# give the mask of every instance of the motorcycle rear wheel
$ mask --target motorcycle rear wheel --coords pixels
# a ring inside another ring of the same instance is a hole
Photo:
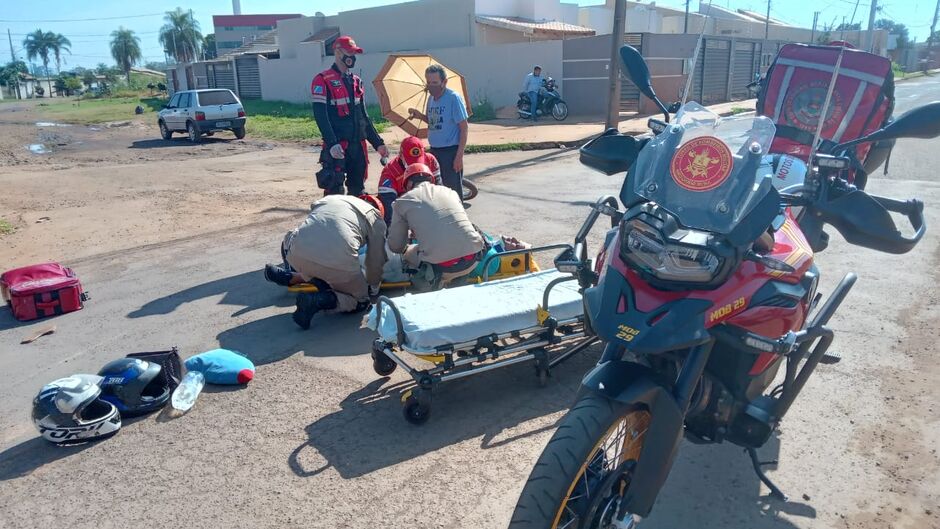
[[[618,509],[619,502],[628,488],[632,466],[639,458],[651,417],[645,408],[618,403],[594,394],[589,394],[582,397],[563,419],[533,469],[516,505],[510,524],[510,529],[536,529],[603,528],[610,527],[612,518]]]
[[[554,104],[552,108],[552,115],[554,119],[558,121],[562,121],[568,117],[569,110],[567,104],[559,101]]]

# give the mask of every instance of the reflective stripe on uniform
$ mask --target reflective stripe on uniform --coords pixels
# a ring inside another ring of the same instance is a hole
[[[321,103],[325,104],[327,101],[326,96],[314,95],[312,98],[313,103]]]
[[[343,98],[338,98],[331,100],[331,104],[335,105],[336,106],[343,105],[347,105],[349,104],[349,100],[348,96]]]

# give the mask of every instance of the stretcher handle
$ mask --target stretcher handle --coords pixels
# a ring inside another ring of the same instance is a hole
[[[577,280],[577,276],[567,276],[565,277],[557,278],[551,281],[546,287],[543,294],[543,298],[542,307],[545,311],[549,311],[549,296],[553,288],[557,285],[564,282]]]
[[[379,297],[376,303],[376,330],[378,331],[381,327],[382,312],[381,307],[383,303],[390,308],[394,316],[397,328],[396,333],[397,345],[402,346],[405,342],[405,333],[403,328],[402,317],[399,310],[392,300],[383,295]]]
[[[487,256],[483,262],[483,283],[489,280],[489,265],[492,260],[508,256],[526,254],[526,271],[530,270],[531,264],[527,254],[552,250],[565,249],[572,249],[571,245],[564,243],[528,248],[508,251]]]

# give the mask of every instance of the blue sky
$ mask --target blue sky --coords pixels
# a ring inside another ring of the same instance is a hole
[[[162,12],[179,7],[191,9],[204,34],[212,32],[212,14],[231,14],[231,0],[208,0],[131,2],[124,0],[3,0],[0,14],[0,62],[10,59],[10,47],[5,34],[8,28],[12,34],[14,52],[22,56],[22,40],[27,33],[38,28],[63,34],[72,41],[72,56],[66,56],[66,68],[76,66],[91,67],[100,62],[113,63],[108,47],[109,33],[121,26],[134,30],[140,38],[145,61],[163,60],[163,52],[156,35],[162,23]],[[808,27],[812,25],[813,11],[821,10],[820,23],[841,22],[843,16],[850,20],[856,5],[856,0],[773,0],[771,16],[791,24]],[[318,11],[333,15],[340,6],[346,10],[396,3],[388,0],[305,0],[241,0],[242,13],[297,13],[311,15]],[[927,37],[936,2],[932,0],[881,0],[883,11],[879,17],[889,18],[909,26],[912,36],[921,42]],[[764,12],[767,4],[764,0],[714,0],[714,5],[735,9],[741,8]],[[867,24],[870,0],[859,0],[855,20]],[[659,0],[657,4],[678,7],[684,6],[684,0]],[[576,0],[579,5],[601,4],[604,0]],[[693,10],[699,2],[692,0]]]

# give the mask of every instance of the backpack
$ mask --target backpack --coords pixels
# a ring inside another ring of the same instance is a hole
[[[807,163],[819,118],[841,47],[797,44],[786,44],[779,51],[760,86],[756,112],[773,120],[777,129],[770,151],[775,154],[789,154],[800,158]],[[835,145],[863,136],[884,126],[890,118],[894,107],[894,77],[889,58],[846,47],[821,134],[822,142],[819,150],[825,153]],[[847,179],[863,188],[868,173],[876,169],[886,159],[892,143],[874,146],[870,142],[858,145],[845,154],[853,159],[854,167],[848,172]]]

